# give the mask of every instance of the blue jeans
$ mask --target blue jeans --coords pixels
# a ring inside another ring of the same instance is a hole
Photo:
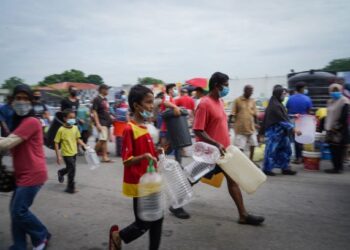
[[[46,228],[34,214],[29,211],[29,208],[32,204],[37,193],[41,189],[42,185],[36,185],[38,186],[18,187],[16,188],[13,194],[10,206],[11,219],[12,225],[12,235],[14,243],[10,248],[10,250],[27,250],[26,241],[26,233],[31,237],[32,245],[37,246],[41,244],[48,236],[48,231]]]

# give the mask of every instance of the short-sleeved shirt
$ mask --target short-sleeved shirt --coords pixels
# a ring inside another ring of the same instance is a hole
[[[62,156],[75,156],[77,153],[77,141],[81,136],[79,130],[76,125],[69,128],[64,126],[61,126],[57,132],[57,133],[54,140],[55,143],[60,143],[61,147],[61,152]]]
[[[243,96],[241,96],[234,101],[231,114],[235,115],[235,119],[234,128],[236,134],[245,135],[250,135],[254,133],[255,133],[256,129],[255,128],[255,123],[254,119],[257,115],[257,111],[256,104],[255,100],[251,98],[248,99]]]
[[[13,134],[18,136],[24,140],[23,142],[12,149],[13,160],[13,164],[15,172],[16,182],[17,186],[28,186],[41,185],[45,183],[48,178],[47,170],[44,151],[43,146],[43,139],[42,126],[39,120],[33,117],[29,117],[22,120],[18,127],[13,131]]]
[[[195,102],[190,96],[186,95],[187,96],[182,96],[175,100],[175,104],[180,107],[183,107],[188,110],[194,111],[195,107]]]
[[[286,105],[287,111],[288,109],[288,114],[307,114],[308,112],[312,107],[313,106],[310,97],[307,96],[303,94],[298,93],[291,96],[290,96]]]
[[[103,97],[99,95],[93,100],[93,104],[92,109],[96,111],[98,115],[99,121],[102,127],[103,126],[110,127],[112,124],[112,120],[110,116],[109,109],[109,104],[107,98]]]
[[[193,125],[193,130],[200,130],[204,131],[214,140],[222,144],[226,149],[230,144],[230,140],[228,127],[227,120],[227,116],[224,109],[224,102],[220,99],[216,100],[209,96],[201,97],[201,100],[195,112],[194,124]],[[201,141],[201,139],[197,137],[197,141]]]
[[[142,155],[149,152],[152,156],[157,157],[157,153],[152,139],[147,129],[147,127],[139,125],[132,121],[127,124],[123,135],[122,154],[122,158],[123,162],[131,159],[134,157]],[[145,174],[147,170],[149,164],[148,160],[144,159],[138,163],[130,166],[124,166],[123,193],[125,195],[129,197],[138,197],[138,187],[139,181],[143,174]]]
[[[74,111],[72,112],[77,112],[77,111],[79,107],[79,100],[74,101],[74,102],[69,99],[70,98],[66,98],[61,101],[61,111],[63,111],[67,109],[70,109]]]

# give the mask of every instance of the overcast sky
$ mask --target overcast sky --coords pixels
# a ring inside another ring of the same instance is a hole
[[[285,75],[291,68],[297,71],[323,67],[332,59],[350,57],[350,0],[292,0],[288,1],[266,0],[222,0],[203,0],[199,1],[181,0],[168,1],[164,0],[127,0],[123,1],[111,0],[80,1],[12,0],[0,0],[0,83],[12,76],[22,77],[27,83],[34,84],[50,74],[59,73],[72,68],[81,70],[88,74],[100,74],[107,83],[117,86],[126,83],[135,83],[138,77],[151,76],[170,82],[181,81],[198,76],[208,77],[215,71],[225,72],[232,78],[258,77],[268,75]]]

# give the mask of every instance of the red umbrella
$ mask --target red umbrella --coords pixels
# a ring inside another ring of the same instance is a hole
[[[207,79],[205,78],[192,78],[194,79],[187,80],[186,83],[194,87],[202,87],[200,88],[206,89],[207,87]]]

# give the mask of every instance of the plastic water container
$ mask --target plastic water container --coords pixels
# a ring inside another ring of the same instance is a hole
[[[304,164],[304,168],[305,170],[314,171],[318,171],[320,167],[321,153],[322,152],[316,152],[302,151],[302,153]]]
[[[141,177],[139,182],[138,197],[139,195],[138,202],[138,207],[137,212],[140,219],[144,221],[154,221],[158,220],[162,218],[164,209],[162,195],[162,176],[156,172],[152,161],[151,161],[146,173]]]
[[[300,131],[303,134],[299,136],[295,135],[295,139],[298,143],[305,144],[310,144],[314,143],[315,139],[316,127],[316,120],[315,116],[309,115],[300,115],[295,121],[295,129]]]
[[[192,142],[190,133],[187,119],[188,113],[185,109],[181,109],[181,114],[180,116],[176,116],[174,115],[174,111],[171,109],[169,109],[162,113],[162,116],[166,124],[169,137],[172,147],[176,149],[186,147],[192,145]]]
[[[193,159],[198,162],[202,162],[210,164],[215,164],[216,162],[220,157],[220,152],[218,148],[214,146],[204,142],[197,142],[193,144]]]
[[[183,206],[190,202],[193,196],[193,192],[192,188],[183,171],[180,165],[177,161],[170,159],[166,158],[164,154],[163,154],[158,157],[160,158],[159,165],[160,170],[162,175],[164,179],[164,183],[166,188],[168,197],[170,201],[170,205],[174,208],[178,208]]]
[[[91,170],[93,170],[99,167],[100,166],[100,162],[99,158],[96,153],[96,152],[93,148],[89,147],[87,147],[85,153],[84,152],[85,158]]]
[[[148,131],[152,138],[154,144],[157,144],[159,141],[159,131],[153,124],[147,123],[146,126]]]
[[[204,162],[194,161],[188,165],[184,167],[184,170],[187,176],[191,183],[195,183],[205,175],[211,171],[215,168],[215,164],[206,163]]]
[[[230,145],[226,150],[226,154],[216,162],[228,176],[229,175],[246,193],[251,194],[255,192],[261,184],[265,182],[267,178],[265,174],[243,153],[240,149],[232,145]]]

